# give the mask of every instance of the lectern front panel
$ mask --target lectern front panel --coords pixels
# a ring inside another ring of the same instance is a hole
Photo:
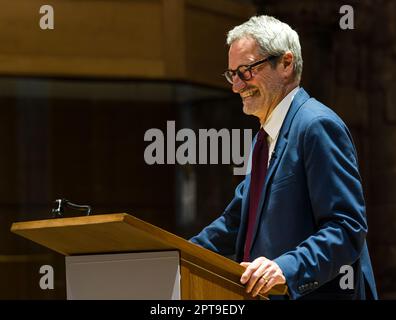
[[[66,273],[67,299],[72,300],[77,300],[92,299],[96,300],[105,299],[157,300],[178,300],[181,298],[180,289],[180,260],[178,251],[163,251],[155,252],[96,255],[66,256]]]

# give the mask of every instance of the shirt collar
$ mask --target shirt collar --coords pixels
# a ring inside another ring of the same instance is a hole
[[[276,139],[278,135],[284,120],[289,109],[293,99],[299,88],[299,85],[288,94],[288,95],[284,97],[282,101],[276,106],[267,120],[263,126],[262,126],[268,135],[272,140]]]

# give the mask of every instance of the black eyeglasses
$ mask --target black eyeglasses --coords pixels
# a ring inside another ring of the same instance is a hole
[[[236,74],[241,80],[246,81],[250,80],[252,78],[252,74],[251,71],[253,68],[258,66],[277,57],[278,56],[270,56],[266,58],[261,60],[260,60],[248,65],[242,65],[238,66],[238,68],[234,70],[229,69],[224,72],[223,75],[227,80],[230,84],[233,84],[233,78]]]

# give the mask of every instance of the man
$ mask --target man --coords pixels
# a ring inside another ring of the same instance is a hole
[[[345,124],[334,112],[307,94],[299,85],[302,71],[301,49],[297,33],[286,24],[270,16],[257,16],[228,32],[227,42],[229,46],[229,68],[224,75],[232,85],[232,90],[242,97],[244,113],[255,116],[259,119],[261,127],[253,142],[253,150],[246,178],[236,187],[235,196],[222,215],[190,240],[222,255],[233,255],[246,269],[241,278],[241,283],[246,285],[246,291],[255,296],[259,293],[265,294],[276,284],[287,284],[290,299],[360,299],[377,298],[374,278],[366,242],[367,226],[363,193],[358,167],[356,152],[351,136]]]

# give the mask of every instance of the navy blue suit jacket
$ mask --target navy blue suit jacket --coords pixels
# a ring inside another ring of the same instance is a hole
[[[304,298],[321,299],[354,299],[377,298],[376,287],[366,242],[367,227],[364,198],[358,167],[356,151],[350,134],[345,124],[334,112],[308,95],[301,87],[295,96],[284,121],[268,169],[265,184],[262,191],[250,254],[252,260],[262,255],[275,261],[283,271],[292,299]],[[221,216],[190,240],[195,243],[225,256],[233,256],[238,263],[242,260],[247,224],[250,172],[236,188],[234,198]],[[353,290],[342,289],[340,285],[342,274],[340,270],[343,265],[352,265],[354,282]]]

